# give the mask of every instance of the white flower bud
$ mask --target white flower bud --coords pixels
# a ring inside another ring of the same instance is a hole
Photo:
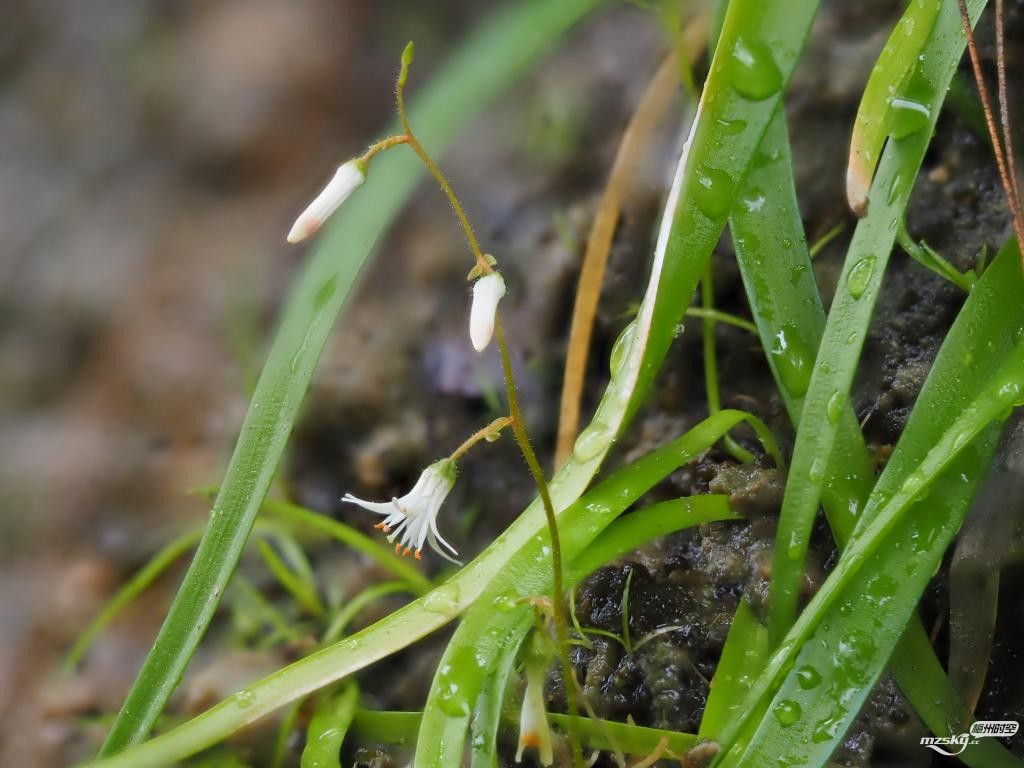
[[[469,332],[473,346],[479,352],[484,350],[488,345],[493,334],[496,312],[498,303],[505,294],[506,288],[505,283],[499,272],[492,272],[478,279],[473,285],[473,299],[471,308]]]
[[[535,641],[525,660],[525,671],[527,683],[521,710],[518,747],[515,759],[517,763],[521,762],[525,748],[533,748],[537,750],[537,756],[542,765],[549,766],[553,763],[553,753],[552,736],[544,701],[544,685],[546,677],[547,662],[544,656],[539,653],[539,644]]]
[[[287,239],[288,243],[298,243],[308,238],[317,232],[332,213],[357,189],[366,181],[365,165],[360,160],[351,160],[338,167],[336,173],[320,193],[308,206],[297,219],[288,234]]]

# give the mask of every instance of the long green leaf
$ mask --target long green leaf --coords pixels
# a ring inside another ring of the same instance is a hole
[[[781,130],[772,123],[759,156],[765,159],[752,170],[745,190],[730,219],[738,260],[753,314],[765,349],[772,350],[778,334],[788,331],[799,349],[817,349],[825,320],[805,249],[801,224],[793,184],[788,141],[780,140]],[[740,709],[752,677],[771,649],[750,609],[744,603],[735,617],[701,724],[700,737],[713,738]],[[917,712],[935,733],[945,736],[945,724],[962,720],[963,713],[919,621],[914,620],[893,655],[892,666],[898,682]],[[840,547],[847,542],[872,485],[869,457],[849,404],[844,402],[844,413],[838,431],[821,500]],[[801,380],[769,353],[775,379],[794,423],[798,425],[803,399],[794,395],[790,382]],[[1006,313],[1016,298],[1011,294],[1006,305],[994,306],[996,298],[984,293],[973,300],[980,318]],[[1014,284],[1012,275],[1001,275],[986,285]],[[777,215],[763,216],[764,210],[774,211]],[[764,259],[763,253],[775,254],[771,260]],[[998,271],[1008,268],[1000,261]]]
[[[146,737],[174,690],[217,608],[277,468],[320,355],[356,277],[378,237],[397,214],[423,174],[423,168],[409,153],[391,153],[374,161],[373,173],[365,186],[338,215],[289,296],[279,330],[258,383],[205,534],[154,645],[116,719],[100,754],[108,756]],[[600,0],[566,0],[556,3],[536,1],[511,5],[488,21],[452,58],[410,109],[421,140],[438,152],[533,59]]]
[[[915,90],[928,119],[915,131],[899,138],[892,136],[887,144],[871,189],[869,210],[855,230],[811,375],[792,461],[791,475],[801,480],[787,485],[779,527],[790,531],[786,540],[777,540],[770,593],[771,605],[769,629],[776,642],[792,624],[803,578],[804,563],[815,511],[821,497],[829,459],[834,447],[839,422],[828,415],[847,398],[890,252],[948,86],[964,48],[965,38],[956,6],[957,0],[944,0],[944,7],[935,23],[924,54],[916,61]],[[975,0],[969,4],[975,19],[984,5],[984,0]]]
[[[740,766],[786,744],[786,750],[812,762],[834,749],[891,654],[929,578],[934,572],[991,457],[995,432],[985,426],[1004,417],[1010,407],[1024,398],[1024,345],[1020,332],[1024,294],[1018,251],[1013,245],[1004,249],[972,293],[942,347],[892,459],[870,499],[863,528],[859,527],[837,566],[769,664],[758,683],[755,698],[765,695],[785,669],[789,670],[772,702],[778,717],[764,717],[747,752],[732,755]],[[920,712],[937,734],[964,723],[964,714],[953,709],[956,699],[913,669],[924,663],[934,675],[936,664],[919,629],[912,628],[897,659],[897,675],[915,697],[928,690],[941,696]],[[1004,749],[989,739],[963,756],[971,765],[1012,765]],[[853,655],[826,666],[821,657],[823,647],[835,652],[843,646]],[[847,693],[839,700],[833,694],[845,676]],[[979,327],[985,329],[986,344],[977,345]]]
[[[729,219],[738,263],[748,299],[769,366],[794,426],[799,426],[813,358],[824,332],[825,316],[806,243],[793,180],[791,154],[784,113],[780,110],[772,120],[744,189]],[[765,632],[745,601],[734,616],[698,733],[703,738],[714,738],[735,716],[749,689],[750,683],[772,649]],[[846,542],[874,484],[873,466],[851,404],[844,400],[835,412],[839,421],[834,451],[827,469],[822,499],[831,528],[840,546]],[[787,541],[793,530],[781,523],[776,536]]]

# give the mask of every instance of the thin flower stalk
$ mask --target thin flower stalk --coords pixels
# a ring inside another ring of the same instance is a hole
[[[553,620],[560,659],[568,692],[575,679],[568,657],[567,648],[568,639],[565,608],[561,548],[556,517],[547,482],[528,436],[517,396],[517,388],[507,344],[500,317],[495,306],[494,330],[502,362],[509,405],[510,426],[535,483],[544,509],[551,539],[551,550],[553,574]],[[455,192],[439,167],[416,137],[409,122],[404,105],[404,90],[414,50],[411,42],[403,52],[401,69],[396,84],[396,106],[408,145],[418,156],[433,176],[448,199],[464,232],[475,262],[470,278],[478,277],[482,279],[495,272],[494,258],[484,254],[475,233]],[[583,761],[578,730],[574,726],[570,732],[574,765],[583,766]],[[567,695],[569,714],[575,718],[578,713],[576,696]]]

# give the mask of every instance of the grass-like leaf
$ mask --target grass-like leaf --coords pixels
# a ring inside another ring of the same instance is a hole
[[[943,344],[894,455],[871,497],[860,525],[839,563],[761,676],[759,687],[788,669],[769,707],[775,716],[762,718],[746,751],[735,750],[726,765],[758,764],[770,754],[787,754],[799,764],[821,764],[838,744],[890,656],[925,587],[940,562],[991,459],[996,432],[987,425],[1004,418],[1010,407],[1024,399],[1024,346],[1020,334],[1024,289],[1016,246],[1004,249],[978,284]],[[973,765],[1020,765],[999,744],[986,739],[963,758]],[[941,712],[951,720],[935,722],[939,711],[923,712],[938,734],[965,725],[963,712]],[[908,638],[905,649],[921,650],[919,631]],[[991,343],[977,346],[979,327]],[[913,665],[928,658],[905,658],[902,663]]]
[[[445,624],[473,604],[496,574],[508,574],[510,561],[524,548],[537,548],[528,563],[519,558],[525,572],[519,579],[524,586],[534,583],[539,571],[551,575],[548,568],[537,568],[537,558],[546,563],[541,551],[547,530],[543,512],[536,502],[476,559],[443,584],[366,629],[282,669],[253,684],[182,725],[119,754],[93,763],[104,768],[154,768],[191,756],[268,713],[363,668],[407,646]],[[742,412],[725,410],[690,430],[684,443],[663,448],[631,466],[628,486],[645,490],[676,465],[680,447],[714,443],[729,428],[751,417]],[[613,475],[599,487],[605,490],[587,502],[580,501],[565,511],[566,541],[575,545],[566,549],[567,557],[576,553],[604,527],[592,523],[591,515],[616,503],[624,491],[622,478],[612,484]],[[753,424],[772,455],[781,460],[771,435],[756,420]],[[565,490],[552,485],[556,497]],[[607,500],[599,501],[604,494],[611,494]]]
[[[804,349],[817,346],[825,320],[821,304],[804,250],[802,228],[794,194],[788,142],[778,140],[779,130],[771,127],[760,152],[767,161],[754,168],[730,222],[749,301],[766,350],[773,350],[777,335],[790,328],[791,337]],[[752,677],[771,650],[763,629],[745,603],[734,618],[698,735],[712,739],[740,709]],[[847,403],[845,423],[840,423],[821,501],[840,547],[846,544],[873,483],[871,465],[859,430]],[[962,720],[962,710],[918,621],[913,621],[893,656],[893,668],[898,681],[916,710],[935,733],[944,734],[945,724]],[[803,399],[795,396],[789,383],[793,380],[769,353],[775,379],[794,423],[799,424]],[[974,299],[978,318],[1006,308],[990,306],[988,295]],[[780,213],[772,218],[758,215],[766,208]],[[761,252],[777,254],[770,262],[760,256]],[[1001,283],[998,278],[988,286]]]
[[[575,727],[580,734],[584,746],[591,749],[603,749],[610,750],[617,746],[627,753],[643,757],[655,751],[662,740],[667,740],[667,757],[682,755],[695,744],[695,737],[690,734],[601,720],[597,721],[582,717],[574,718],[564,715],[550,715],[552,723],[563,729]],[[422,718],[422,712],[409,712],[358,710],[352,726],[366,742],[405,745],[414,740]]]
[[[779,526],[790,534],[784,538],[777,538],[770,595],[772,608],[768,628],[776,642],[792,624],[802,581],[808,541],[838,429],[838,420],[829,416],[835,409],[835,403],[847,400],[880,285],[908,199],[922,161],[949,82],[963,52],[965,40],[954,0],[944,0],[944,6],[933,27],[922,56],[915,59],[914,81],[924,83],[915,90],[929,116],[919,129],[900,138],[890,136],[872,186],[869,211],[855,229],[808,386],[792,461],[791,475],[801,480],[787,485]],[[970,5],[975,18],[984,5],[984,0],[975,0]]]
[[[354,717],[359,696],[358,686],[347,683],[341,690],[332,695],[321,695],[308,726],[306,743],[301,758],[301,768],[341,768],[340,753],[342,743]]]
[[[409,153],[391,153],[375,161],[373,172],[364,189],[339,214],[291,292],[275,340],[257,386],[202,541],[152,649],[116,719],[100,754],[110,755],[146,737],[182,675],[217,608],[277,468],[327,337],[373,244],[398,212],[425,171]],[[454,55],[410,110],[421,139],[437,151],[449,143],[470,118],[514,80],[515,75],[600,0],[567,0],[555,4],[536,0],[511,6],[495,16]]]
[[[793,181],[791,154],[783,112],[777,112],[762,142],[758,160],[729,219],[737,260],[755,322],[773,376],[794,426],[799,426],[813,359],[825,328],[825,315],[811,265]],[[698,733],[703,738],[714,738],[735,716],[746,695],[753,677],[772,649],[766,632],[744,601],[735,613]],[[844,400],[833,415],[839,421],[833,457],[829,463],[821,497],[834,533],[840,544],[847,540],[875,481],[873,467],[851,404]],[[780,525],[776,535],[786,540],[792,532]]]
[[[884,145],[890,134],[898,137],[921,130],[929,120],[929,106],[918,99],[927,97],[917,92],[920,81],[916,80],[917,64],[940,11],[950,11],[948,2],[943,9],[943,0],[912,0],[891,34],[873,69],[862,98],[854,124],[847,170],[847,198],[852,211],[862,216],[867,212],[869,190]]]

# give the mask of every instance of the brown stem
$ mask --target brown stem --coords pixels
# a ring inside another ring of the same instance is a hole
[[[492,435],[496,435],[504,428],[512,424],[513,421],[511,417],[507,416],[496,419],[486,426],[476,432],[464,441],[449,457],[452,461],[457,461],[475,445],[483,439],[487,439]]]
[[[482,274],[489,274],[494,270],[481,251],[478,240],[459,200],[448,181],[438,166],[416,137],[409,122],[404,103],[404,90],[411,56],[403,55],[402,66],[396,84],[396,106],[399,118],[405,132],[405,143],[409,145],[429,170],[447,197],[463,229],[472,254]]]
[[[1006,63],[1005,56],[1005,33],[1004,0],[996,0],[995,12],[996,16],[996,31],[998,94],[999,108],[1006,154],[1006,161],[1013,190],[1015,207],[1020,211],[1021,205],[1019,186],[1016,170],[1015,153],[1014,154],[1007,93]]]
[[[1004,192],[1011,215],[1014,232],[1024,261],[1024,217],[1021,212],[1019,201],[1015,193],[1016,183],[1011,178],[999,133],[994,117],[988,90],[984,80],[980,59],[968,11],[965,0],[959,0],[959,5],[973,71],[977,85]]]
[[[552,611],[559,656],[563,672],[566,697],[570,715],[575,718],[579,713],[574,687],[575,678],[568,656],[568,638],[564,597],[564,584],[561,549],[556,516],[547,481],[528,437],[519,403],[511,361],[500,315],[495,317],[495,333],[502,362],[513,432],[526,463],[537,487],[545,513],[551,541],[551,554],[553,573],[553,602]],[[570,734],[574,764],[582,766],[582,754],[578,731],[572,727]]]
[[[364,154],[359,159],[364,165],[368,164],[373,157],[378,153],[398,145],[408,143],[409,139],[409,135],[399,135],[386,138],[379,141],[370,146]]]

